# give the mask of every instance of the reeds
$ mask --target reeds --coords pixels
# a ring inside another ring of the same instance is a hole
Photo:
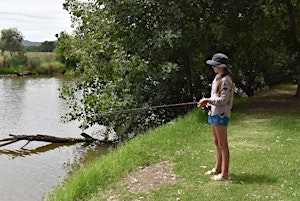
[[[49,74],[64,73],[66,69],[65,70],[65,65],[57,61],[55,57],[55,54],[51,52],[29,52],[22,56],[11,57],[6,53],[0,56],[0,74]]]

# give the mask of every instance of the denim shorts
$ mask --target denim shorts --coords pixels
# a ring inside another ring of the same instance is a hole
[[[219,115],[218,114],[216,115],[212,115],[214,116],[208,115],[208,123],[213,124],[211,125],[222,126],[227,126],[229,121],[229,118],[227,117],[223,114]]]

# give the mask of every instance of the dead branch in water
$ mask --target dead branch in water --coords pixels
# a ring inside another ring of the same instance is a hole
[[[105,142],[107,143],[109,141],[102,140],[104,141],[96,139],[85,133],[82,133],[81,136],[85,137],[83,138],[70,138],[72,137],[65,138],[39,134],[35,135],[19,135],[9,134],[10,137],[9,138],[1,139],[0,142],[5,142],[1,144],[0,143],[0,147],[2,147],[22,140],[27,140],[27,143],[23,146],[20,148],[22,149],[32,141],[36,141],[54,143],[70,143],[89,142]]]

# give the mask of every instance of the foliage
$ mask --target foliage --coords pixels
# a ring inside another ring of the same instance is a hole
[[[23,35],[22,34],[18,29],[14,28],[10,28],[8,29],[2,29],[1,32],[0,45],[1,55],[3,58],[1,65],[1,67],[5,67],[18,66],[23,64],[26,63],[27,59],[25,55],[25,49],[22,43],[23,39]],[[4,53],[9,51],[9,57],[8,55]]]
[[[40,46],[32,45],[28,46],[26,46],[26,51],[29,52],[40,52]]]
[[[57,42],[53,41],[45,41],[41,43],[40,48],[40,52],[53,52],[53,51],[55,48],[55,43]]]
[[[187,41],[188,34],[182,34],[186,25],[180,26],[172,31],[173,17],[169,5],[165,5],[166,11],[161,9],[159,4],[154,3],[147,7],[149,13],[137,13],[133,11],[148,4],[128,2],[128,6],[121,3],[107,1],[104,6],[100,4],[80,4],[74,1],[67,1],[65,7],[74,12],[74,19],[78,24],[77,33],[73,40],[73,51],[68,51],[68,55],[76,55],[81,59],[76,71],[82,78],[75,88],[66,87],[63,91],[63,97],[69,102],[73,109],[68,115],[68,120],[80,119],[85,127],[97,123],[105,124],[117,122],[116,128],[122,131],[131,131],[132,127],[129,120],[136,119],[142,126],[151,119],[152,113],[126,114],[112,115],[107,112],[135,107],[144,107],[148,105],[156,105],[196,100],[196,94],[202,94],[202,85],[198,78],[191,75],[200,70],[195,63],[204,63],[197,60],[204,60],[201,54],[194,53],[188,49],[196,49],[192,42],[181,41],[181,37]],[[83,98],[78,103],[75,93],[78,89],[83,91]],[[156,18],[159,14],[164,15],[157,22]],[[176,13],[181,11],[173,4]],[[123,15],[128,15],[128,20],[124,21]],[[190,68],[192,64],[195,69],[194,73]],[[153,16],[153,19],[146,20],[148,16]],[[194,39],[198,33],[194,32]],[[171,115],[172,111],[166,111]],[[195,54],[193,57],[189,52]],[[195,23],[196,19],[190,23]],[[146,29],[143,28],[146,23]]]
[[[66,67],[72,67],[72,68],[76,67],[76,66],[79,61],[78,57],[79,59],[78,51],[72,51],[78,49],[76,48],[76,44],[77,43],[73,42],[73,38],[66,33],[65,32],[61,32],[59,36],[58,33],[56,36],[58,39],[56,43],[54,51],[56,56],[57,60],[66,65]]]
[[[29,52],[53,52],[55,48],[56,42],[54,41],[45,41],[43,42],[39,45],[38,46],[34,45],[26,46],[26,50]]]
[[[235,81],[238,87],[242,89],[248,96],[252,96],[257,91],[266,86],[273,86],[280,83],[287,82],[294,82],[297,75],[297,53],[292,51],[293,42],[290,39],[291,37],[288,14],[285,2],[269,0],[270,1],[240,1],[233,3],[228,1],[214,4],[211,17],[214,17],[218,13],[222,13],[219,19],[219,22],[216,28],[220,28],[219,23],[224,26],[222,31],[218,31],[212,30],[212,33],[218,34],[218,41],[227,41],[220,45],[220,49],[228,51],[231,56],[234,68],[236,65],[239,69],[234,73]]]
[[[205,60],[209,58],[216,52],[223,52],[228,55],[234,68],[234,78],[238,91],[249,96],[266,87],[275,85],[279,83],[295,81],[298,72],[296,64],[298,53],[294,51],[291,37],[290,20],[286,1],[262,0],[256,2],[227,0],[222,2],[213,0],[203,1],[194,0],[180,1],[149,0],[145,1],[130,0],[126,1],[89,1],[84,3],[74,0],[67,0],[64,5],[65,9],[69,11],[76,29],[72,36],[62,33],[59,37],[56,51],[65,62],[72,61],[76,66],[75,74],[79,76],[75,86],[67,86],[61,90],[62,97],[70,104],[71,111],[65,116],[67,120],[81,120],[83,128],[96,124],[112,125],[122,133],[134,131],[132,125],[144,127],[152,116],[156,116],[160,125],[162,118],[171,119],[180,113],[169,110],[159,111],[153,111],[135,114],[113,113],[123,109],[199,100],[203,96],[209,94],[210,84],[213,78],[213,73],[205,64]],[[299,10],[299,5],[293,2],[294,11]]]
[[[8,29],[3,29],[1,30],[0,47],[2,53],[5,53],[3,52],[8,51],[9,52],[11,57],[13,57],[14,54],[17,54],[19,56],[25,53],[23,44],[22,46],[23,36],[22,34],[18,29],[14,28],[10,28]]]

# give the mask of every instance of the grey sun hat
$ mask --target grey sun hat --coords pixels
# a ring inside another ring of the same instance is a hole
[[[231,71],[232,73],[232,67],[228,62],[228,58],[225,54],[219,53],[215,53],[217,54],[214,54],[211,60],[207,60],[206,62],[208,65],[222,67],[226,67],[230,73]]]

